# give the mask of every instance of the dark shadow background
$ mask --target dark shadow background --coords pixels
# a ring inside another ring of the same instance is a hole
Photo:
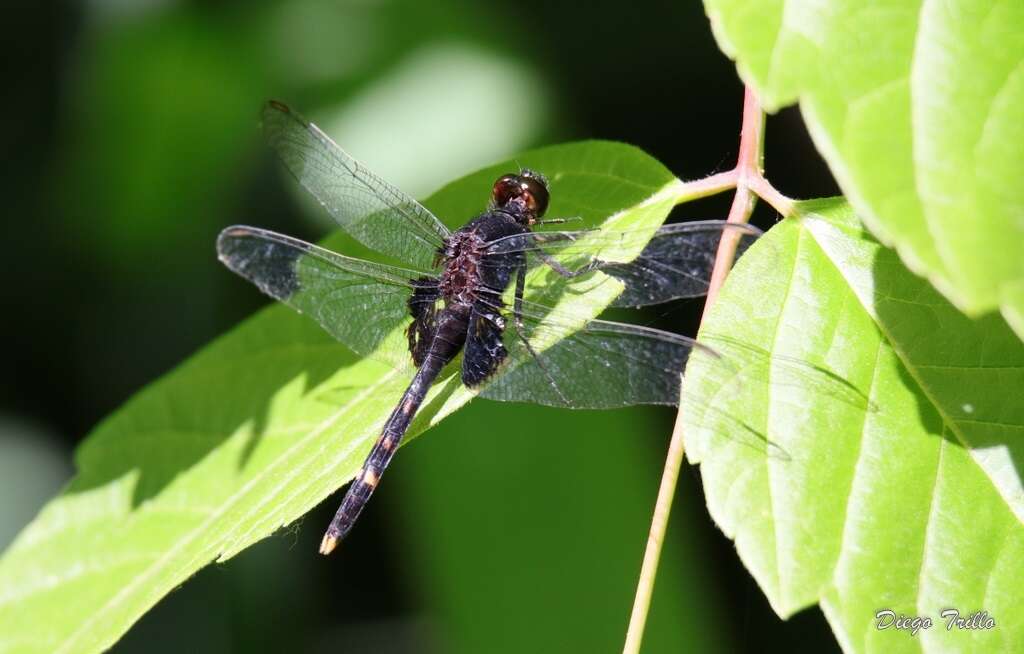
[[[685,179],[727,169],[736,157],[742,90],[732,63],[718,51],[700,2],[489,3],[389,1],[199,2],[94,0],[87,3],[22,3],[5,11],[2,193],[8,209],[2,224],[5,364],[0,369],[0,458],[12,472],[0,480],[0,546],[4,546],[71,474],[71,450],[96,423],[136,391],[265,303],[265,298],[220,267],[213,253],[214,236],[225,225],[242,221],[316,241],[330,230],[326,218],[293,192],[260,140],[256,115],[265,98],[280,97],[310,115],[380,173],[414,194],[424,195],[449,179],[534,145],[586,138],[618,139],[640,146]],[[646,486],[594,496],[609,513],[627,516],[625,584],[636,578],[673,414],[670,410],[582,414],[477,401],[399,456],[393,471],[340,558],[321,560],[314,551],[338,498],[333,498],[289,530],[250,549],[226,565],[208,568],[157,606],[120,642],[115,651],[501,651],[507,647],[474,632],[474,611],[501,604],[516,633],[536,631],[535,651],[575,651],[580,640],[555,641],[535,624],[517,623],[511,596],[463,593],[492,583],[477,556],[483,547],[506,560],[514,554],[474,536],[496,527],[458,500],[468,493],[504,498],[514,510],[517,487],[593,464],[594,475],[552,488],[553,502],[589,494],[608,474],[584,454],[596,430],[617,447],[639,449]],[[837,648],[818,608],[780,622],[704,508],[697,470],[688,467],[681,481],[652,615],[653,636],[646,651],[676,651],[680,641],[690,648],[744,651]],[[807,137],[798,113],[791,108],[767,120],[767,174],[784,194],[804,198],[836,194],[838,189]],[[680,632],[688,622],[658,609],[662,591],[712,605],[700,636]],[[647,315],[646,322],[692,334],[701,306],[692,302]],[[570,561],[596,555],[586,543],[543,543],[542,511],[524,507],[522,521],[538,520],[535,540]],[[724,218],[728,196],[687,205],[677,218]],[[632,588],[601,619],[609,634],[624,634]],[[507,564],[528,566],[543,558],[543,547]],[[571,613],[574,587],[563,580],[564,612]],[[776,217],[762,206],[754,218],[768,228]],[[496,479],[511,461],[521,462],[513,479]],[[601,640],[608,652],[620,649],[622,635]],[[563,454],[549,456],[551,441],[565,437]],[[696,578],[665,575],[675,568],[700,571]]]

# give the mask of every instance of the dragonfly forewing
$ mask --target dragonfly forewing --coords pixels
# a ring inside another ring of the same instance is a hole
[[[656,229],[624,230],[596,230],[532,232],[506,237],[489,244],[489,251],[495,254],[526,253],[532,266],[548,266],[548,279],[561,275],[571,280],[566,286],[592,283],[593,279],[610,278],[609,282],[622,284],[622,289],[610,306],[635,307],[658,304],[677,299],[699,297],[706,294],[715,258],[723,239],[733,239],[739,256],[762,232],[755,227],[722,221],[696,221],[662,226]]]
[[[262,116],[265,136],[296,180],[315,197],[346,232],[368,247],[404,262],[408,265],[426,270],[432,269],[437,252],[450,232],[433,214],[412,198],[374,174],[344,151],[320,129],[280,102],[272,101],[265,105]]]

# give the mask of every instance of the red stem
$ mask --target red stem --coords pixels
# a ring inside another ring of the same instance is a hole
[[[758,197],[763,198],[785,217],[794,213],[794,201],[779,193],[763,176],[763,139],[764,115],[753,90],[745,87],[740,144],[737,163],[733,170],[684,184],[681,201],[702,197],[730,188],[736,189],[727,220],[733,223],[748,223]],[[659,560],[684,453],[681,406],[666,458],[623,652],[627,654],[638,654],[650,603]],[[702,322],[715,301],[735,258],[736,250],[741,235],[736,229],[723,232],[709,284]]]

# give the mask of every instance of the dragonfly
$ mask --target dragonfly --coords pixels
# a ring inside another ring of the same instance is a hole
[[[644,229],[549,229],[573,218],[544,219],[552,191],[544,174],[525,168],[499,176],[490,189],[481,189],[481,212],[453,232],[420,203],[380,178],[345,152],[321,130],[280,101],[266,103],[261,118],[266,139],[292,174],[326,209],[342,229],[360,243],[403,265],[397,266],[346,256],[289,236],[256,227],[237,225],[222,230],[217,241],[218,258],[231,270],[255,284],[264,293],[309,316],[349,349],[408,371],[412,377],[351,484],[321,541],[320,552],[328,555],[350,531],[375,489],[433,383],[448,365],[458,365],[462,384],[484,398],[571,408],[612,408],[638,404],[678,405],[683,367],[694,350],[717,358],[717,352],[693,339],[645,326],[599,319],[595,315],[608,301],[572,311],[556,306],[565,293],[584,299],[602,284],[614,284],[612,307],[639,307],[705,295],[719,242],[731,233],[743,249],[761,233],[756,228],[722,221],[697,221]],[[554,281],[535,286],[535,270]]]

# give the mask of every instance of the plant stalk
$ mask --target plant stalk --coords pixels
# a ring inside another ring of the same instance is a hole
[[[685,199],[700,197],[731,188],[735,188],[735,195],[727,218],[728,222],[745,223],[749,221],[758,197],[763,198],[783,216],[793,215],[795,202],[778,192],[763,176],[764,114],[753,90],[749,86],[745,88],[740,143],[736,166],[730,171],[685,184],[684,189],[693,191]],[[650,606],[656,574],[680,470],[684,456],[684,442],[681,417],[683,408],[681,404],[667,453],[623,651],[624,654],[638,654]],[[723,233],[712,272],[701,322],[705,319],[733,263],[741,234],[733,230]]]

